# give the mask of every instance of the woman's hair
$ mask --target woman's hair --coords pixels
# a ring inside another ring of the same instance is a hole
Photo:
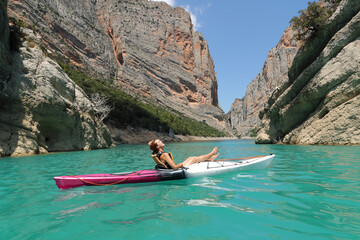
[[[156,144],[155,139],[151,140],[148,144],[150,148],[153,152],[153,154],[158,153],[159,149],[157,146],[157,142]]]

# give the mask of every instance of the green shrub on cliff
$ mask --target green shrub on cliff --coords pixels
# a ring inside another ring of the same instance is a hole
[[[17,53],[22,45],[22,40],[24,37],[24,35],[22,29],[26,27],[26,24],[21,20],[20,20],[13,18],[9,18],[9,24],[10,22],[9,28],[10,34],[9,38],[10,50],[13,51],[17,51]]]
[[[173,129],[175,134],[218,137],[225,136],[225,134],[209,126],[205,123],[196,121],[187,117],[186,117],[179,113],[175,113],[168,109],[148,103],[146,103],[125,93],[111,85],[112,80],[108,81],[100,79],[93,78],[67,63],[58,59],[57,61],[59,64],[72,80],[78,85],[90,96],[97,93],[100,93],[108,99],[108,103],[112,108],[109,117],[114,124],[118,127],[123,128],[128,126],[145,128],[150,130],[159,131],[159,126],[162,131],[169,132],[170,128]]]
[[[258,128],[254,127],[256,128],[251,129],[248,133],[249,136],[252,137],[256,137],[257,135]]]
[[[294,17],[290,20],[290,24],[292,24],[293,29],[297,30],[297,34],[294,36],[298,40],[305,40],[309,37],[313,36],[317,31],[323,27],[328,19],[333,13],[338,5],[342,0],[325,0],[325,5],[323,6],[315,2],[308,2],[308,8],[304,10],[299,11],[300,16]]]

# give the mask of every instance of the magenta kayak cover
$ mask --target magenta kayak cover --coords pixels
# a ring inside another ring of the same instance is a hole
[[[92,186],[90,185],[102,186],[120,184],[137,183],[154,182],[166,180],[172,180],[185,178],[184,170],[141,170],[139,171],[123,173],[118,173],[106,174],[108,173],[98,174],[76,175],[59,176],[53,177],[59,189],[65,189],[83,186]]]

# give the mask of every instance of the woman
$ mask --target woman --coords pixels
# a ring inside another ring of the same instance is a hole
[[[205,155],[199,156],[190,157],[183,162],[178,164],[175,164],[171,153],[164,152],[164,149],[165,145],[160,139],[156,139],[149,142],[148,144],[153,152],[153,157],[155,161],[158,165],[161,165],[166,168],[175,170],[184,167],[186,167],[194,163],[206,161],[206,160],[213,161],[220,155],[216,154],[218,150],[216,146],[210,153]]]

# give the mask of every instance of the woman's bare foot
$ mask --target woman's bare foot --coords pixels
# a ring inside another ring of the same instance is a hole
[[[220,154],[215,154],[217,155],[214,155],[207,160],[209,161],[214,161],[219,155]]]
[[[219,148],[215,147],[214,148],[211,152],[211,153],[209,154],[214,155],[217,153],[218,149]]]

